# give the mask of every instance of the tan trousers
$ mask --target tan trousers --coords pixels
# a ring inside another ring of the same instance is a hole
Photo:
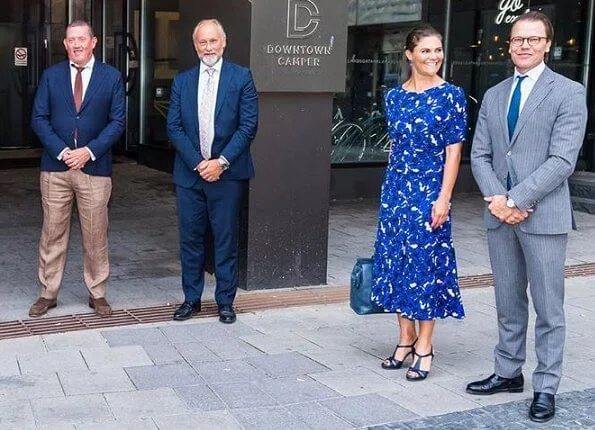
[[[85,174],[80,170],[70,170],[65,172],[41,172],[40,184],[43,212],[43,223],[39,247],[39,278],[42,290],[40,296],[50,299],[56,299],[62,281],[68,248],[73,200],[76,197],[83,241],[84,261],[84,281],[91,295],[96,298],[105,297],[105,282],[109,274],[108,247],[107,237],[108,227],[108,204],[111,194],[112,185],[110,177],[93,176]]]

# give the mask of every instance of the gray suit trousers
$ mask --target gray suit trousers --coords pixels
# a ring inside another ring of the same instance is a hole
[[[519,375],[526,358],[526,337],[528,322],[528,306],[527,285],[529,284],[531,296],[536,313],[535,338],[535,346],[538,363],[532,378],[534,391],[556,394],[561,376],[565,336],[564,293],[564,267],[566,254],[567,234],[547,235],[523,233],[518,226],[502,224],[498,229],[488,230],[488,245],[494,281],[499,333],[499,341],[495,349],[495,374],[502,377],[509,378]]]

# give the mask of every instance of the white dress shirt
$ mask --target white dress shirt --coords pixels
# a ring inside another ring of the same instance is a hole
[[[81,73],[82,81],[82,99],[84,102],[84,98],[90,81],[95,60],[93,55],[90,60],[84,67]],[[74,94],[75,81],[77,72],[75,66],[79,67],[74,63],[70,61],[71,83],[73,94]]]
[[[506,112],[508,112],[513,93],[518,81],[517,77],[522,76],[526,76],[528,77],[521,82],[521,96],[519,114],[521,113],[525,103],[537,81],[540,76],[545,69],[545,64],[543,61],[535,67],[524,74],[519,73],[517,69],[515,68],[513,83],[510,92],[508,100],[507,108]]]
[[[84,99],[91,77],[95,60],[94,56],[92,56],[89,62],[85,65],[83,70],[81,71],[82,85],[82,96],[81,100],[84,101]],[[71,83],[72,90],[74,95],[75,82],[77,70],[74,66],[79,66],[69,60],[70,67]],[[89,152],[92,161],[96,161],[96,158],[92,151],[87,147],[84,148]],[[66,148],[57,156],[58,160],[62,160],[64,153],[70,148]]]
[[[210,135],[214,137],[214,129],[215,115],[216,101],[223,59],[222,57],[216,64],[211,67],[216,70],[215,71],[212,78],[213,80],[213,88],[210,120],[208,124],[203,124],[205,123],[198,117],[200,127],[208,127],[210,130]],[[201,61],[199,71],[200,75],[198,89],[198,99],[197,112],[200,112],[201,100],[205,92],[205,88],[209,77],[207,70],[209,67]]]

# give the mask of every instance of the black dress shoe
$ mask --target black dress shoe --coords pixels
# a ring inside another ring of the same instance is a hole
[[[500,392],[509,392],[518,393],[523,392],[524,380],[523,375],[521,374],[513,378],[505,378],[492,374],[491,376],[483,380],[473,382],[467,385],[466,390],[467,393],[479,395],[489,395]]]
[[[534,397],[529,410],[529,416],[531,420],[535,422],[542,423],[546,422],[554,418],[555,414],[555,395],[541,392],[535,392]]]
[[[236,315],[232,305],[226,304],[222,305],[218,305],[218,307],[219,321],[223,323],[230,324],[235,322],[236,320]]]
[[[186,320],[190,318],[195,314],[201,312],[201,302],[199,301],[195,303],[187,302],[186,301],[174,312],[173,320],[180,321]]]

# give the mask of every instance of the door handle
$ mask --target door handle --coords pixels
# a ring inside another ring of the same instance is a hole
[[[127,72],[125,79],[126,89],[126,95],[130,95],[134,90],[136,86],[138,78],[139,67],[139,63],[138,46],[135,39],[133,34],[126,31],[124,41],[124,47],[126,55],[128,61]]]

